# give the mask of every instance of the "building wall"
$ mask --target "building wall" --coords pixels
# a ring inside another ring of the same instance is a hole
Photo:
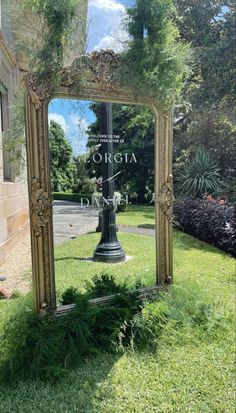
[[[14,111],[14,107],[17,98],[16,93],[20,83],[23,73],[20,69],[14,56],[8,47],[6,39],[0,30],[0,95],[1,105],[0,109],[1,113],[0,120],[0,264],[5,261],[7,256],[15,246],[25,235],[29,228],[28,193],[25,170],[23,170],[21,176],[16,176],[14,167],[10,161],[8,152],[3,142],[3,135],[6,130],[11,127]]]
[[[29,232],[28,190],[27,185],[26,162],[20,175],[16,175],[13,164],[10,161],[9,154],[3,139],[4,132],[11,127],[14,116],[14,107],[17,102],[17,94],[21,81],[27,70],[27,60],[22,52],[15,55],[12,51],[14,44],[14,36],[11,31],[9,15],[9,0],[0,0],[0,265],[4,262],[11,251]],[[87,0],[83,0],[80,4],[78,11],[78,25],[79,29],[74,37],[75,47],[69,53],[66,64],[71,63],[75,56],[84,53],[85,49],[86,35]],[[21,27],[19,31],[19,36],[23,33],[23,36],[28,38],[27,22],[25,22],[26,32]],[[35,33],[32,31],[30,35],[34,41]],[[21,151],[25,152],[24,145]],[[17,41],[19,44],[19,37],[18,36]]]

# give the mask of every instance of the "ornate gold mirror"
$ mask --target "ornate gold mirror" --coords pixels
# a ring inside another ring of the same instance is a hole
[[[57,271],[63,259],[65,265],[67,259],[73,259],[76,263],[76,271],[80,272],[80,265],[83,265],[83,272],[95,274],[94,265],[99,264],[98,273],[118,274],[126,271],[128,278],[128,259],[133,259],[118,240],[123,237],[114,230],[114,222],[109,226],[113,228],[113,253],[118,257],[115,264],[106,261],[101,264],[100,256],[105,254],[101,234],[96,233],[96,226],[99,226],[99,209],[105,212],[108,222],[115,214],[115,196],[103,196],[112,180],[116,181],[117,188],[112,187],[113,192],[118,189],[126,202],[130,201],[124,191],[124,181],[122,187],[122,162],[132,165],[133,171],[138,174],[138,158],[127,146],[125,151],[125,142],[120,132],[101,129],[95,134],[91,126],[87,132],[86,150],[73,153],[75,168],[79,169],[79,159],[86,154],[85,163],[90,162],[90,178],[96,186],[90,197],[82,196],[77,205],[70,204],[70,213],[80,214],[83,208],[83,222],[86,228],[86,235],[82,235],[74,240],[78,243],[78,254],[74,243],[72,250],[60,255],[60,248],[55,247],[60,221],[60,209],[65,207],[56,198],[53,202],[52,189],[55,193],[61,189],[53,187],[52,158],[52,146],[50,146],[50,116],[53,106],[58,100],[68,102],[68,98],[75,105],[77,113],[81,119],[79,108],[87,106],[91,112],[93,106],[104,112],[105,122],[108,126],[109,108],[122,108],[131,110],[139,105],[153,114],[154,123],[153,134],[153,146],[150,145],[150,152],[155,166],[153,180],[155,187],[150,189],[155,207],[155,237],[152,238],[156,256],[152,276],[147,275],[147,281],[137,278],[137,283],[141,281],[142,286],[139,290],[139,294],[146,295],[151,293],[159,287],[172,282],[172,204],[173,200],[172,189],[172,124],[171,111],[161,109],[157,101],[151,96],[139,95],[137,90],[128,89],[119,82],[116,75],[120,67],[120,58],[113,52],[109,50],[94,53],[76,59],[71,66],[61,72],[56,87],[45,80],[41,81],[33,74],[28,74],[25,79],[26,92],[25,96],[29,191],[31,226],[33,284],[36,312],[53,311],[63,313],[70,309],[71,305],[59,306],[58,296],[63,292],[63,282],[57,279]],[[80,288],[84,281],[79,275],[72,287]],[[82,247],[87,241],[90,236],[92,248],[82,251]],[[99,168],[109,167],[114,166],[107,177]],[[95,305],[105,301],[110,297],[100,297],[94,300]],[[76,222],[68,220],[67,225],[76,226]],[[70,239],[74,238],[72,230]],[[113,146],[111,154],[111,142]]]

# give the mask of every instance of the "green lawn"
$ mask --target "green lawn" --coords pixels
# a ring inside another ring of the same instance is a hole
[[[90,281],[94,275],[99,275],[102,273],[113,275],[118,283],[126,282],[127,285],[134,286],[136,282],[140,282],[146,285],[155,285],[155,258],[154,254],[155,248],[155,241],[154,237],[146,236],[142,236],[134,234],[126,234],[120,232],[118,235],[119,240],[127,255],[130,259],[124,263],[117,264],[97,263],[83,260],[92,256],[94,250],[100,239],[100,234],[96,233],[84,235],[73,241],[70,241],[56,248],[55,254],[56,287],[58,295],[70,286],[78,287],[79,290],[83,292],[86,281]]]
[[[125,211],[126,212],[120,213],[117,215],[117,224],[127,226],[151,227],[153,227],[155,223],[155,217],[154,206],[134,205],[128,205]]]
[[[22,382],[12,387],[1,385],[0,398],[0,412],[9,413],[165,413],[234,413],[234,332],[232,317],[228,316],[234,313],[234,259],[212,247],[185,234],[176,232],[174,243],[174,282],[178,289],[192,291],[194,300],[194,288],[199,288],[203,295],[214,304],[215,317],[223,317],[224,322],[216,334],[205,332],[201,330],[197,333],[191,325],[185,332],[179,329],[171,333],[167,332],[160,337],[157,350],[151,352],[147,350],[139,351],[130,349],[121,354],[109,354],[105,352],[84,361],[83,366],[72,371],[62,380],[56,384],[35,382]],[[79,253],[79,257],[90,256],[98,238],[98,234],[89,234],[56,249],[57,287],[59,291],[75,282],[82,289],[84,279],[90,279],[92,274],[107,270],[106,264],[95,264],[74,258]],[[125,264],[109,266],[108,272],[121,280],[127,280],[127,271],[129,271],[128,283],[141,279],[151,283],[154,275],[154,251],[152,238],[130,234],[119,233],[119,238],[124,248],[134,259]],[[142,209],[141,216],[134,214],[133,220],[125,214],[119,216],[125,226],[127,221],[131,225],[151,223],[152,215]],[[11,309],[13,302],[0,302],[0,315],[3,319]],[[141,257],[136,257],[138,251]]]

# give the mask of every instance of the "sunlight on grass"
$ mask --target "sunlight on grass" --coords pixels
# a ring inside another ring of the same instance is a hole
[[[119,233],[118,237],[127,256],[132,257],[128,262],[117,264],[98,263],[83,260],[91,257],[96,246],[100,239],[100,234],[94,233],[81,236],[77,239],[66,243],[61,246],[56,247],[55,252],[56,284],[57,294],[61,293],[70,286],[76,287],[83,292],[86,281],[91,281],[94,275],[99,275],[106,273],[114,276],[116,281],[121,284],[124,282],[131,287],[135,286],[135,283],[140,282],[146,285],[155,285],[155,273],[156,262],[155,257],[155,241],[153,237],[140,235]]]
[[[174,282],[178,283],[184,280],[193,280],[199,284],[211,297],[223,306],[233,309],[235,300],[234,293],[235,267],[235,260],[230,256],[216,248],[210,245],[184,233],[176,232],[174,236]]]
[[[134,205],[128,205],[124,213],[119,213],[117,216],[117,225],[130,226],[149,227],[153,227],[155,223],[155,211],[154,206]]]

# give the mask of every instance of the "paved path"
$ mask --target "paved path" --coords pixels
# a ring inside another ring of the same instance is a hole
[[[56,200],[53,204],[53,221],[54,243],[57,244],[62,244],[66,241],[73,239],[82,234],[95,231],[98,223],[98,209],[91,207],[87,207],[81,208],[80,204],[78,203]]]
[[[93,207],[89,207],[81,208],[80,204],[72,202],[66,201],[61,201],[57,200],[59,201],[54,201],[53,208],[53,216],[54,238],[54,243],[58,245],[58,244],[62,244],[66,241],[73,239],[82,234],[85,234],[89,232],[94,232],[98,223],[98,209]],[[155,230],[150,228],[130,227],[121,225],[123,226],[119,226],[119,231],[124,232],[151,236],[155,236]]]

